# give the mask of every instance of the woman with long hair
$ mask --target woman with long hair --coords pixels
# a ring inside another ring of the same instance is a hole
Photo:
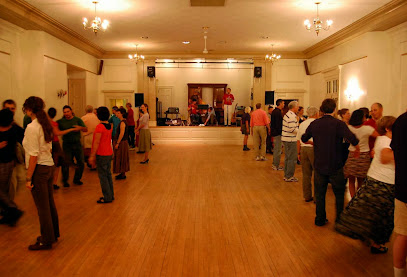
[[[114,178],[117,180],[126,179],[126,172],[130,171],[129,160],[128,130],[126,118],[127,114],[125,108],[116,110],[116,116],[120,119],[120,123],[114,135],[113,143],[114,149],[114,153],[113,170],[114,174],[121,173]]]
[[[386,116],[378,121],[378,131],[381,136],[377,137],[374,148],[375,155],[367,174],[367,180],[357,192],[342,213],[335,226],[337,231],[347,236],[359,239],[367,243],[371,248],[371,253],[376,254],[386,253],[388,249],[382,245],[390,240],[394,225],[395,166],[393,152],[390,146],[392,138],[392,127],[396,119],[391,116]]]
[[[31,191],[39,216],[41,237],[40,235],[35,243],[29,246],[28,250],[38,250],[51,249],[53,243],[55,243],[60,235],[59,228],[58,215],[53,196],[53,185],[54,163],[52,156],[52,152],[53,128],[49,119],[44,109],[45,107],[44,101],[38,97],[32,96],[25,100],[23,107],[24,113],[30,117],[32,121],[26,128],[23,144],[26,155],[26,165],[27,169],[26,178],[26,187]]]
[[[93,136],[93,140],[91,152],[89,159],[89,162],[94,168],[97,164],[97,169],[103,196],[98,199],[96,203],[102,204],[107,203],[111,203],[114,199],[113,180],[112,182],[111,164],[113,152],[111,141],[113,127],[108,121],[110,114],[109,109],[105,106],[97,108],[97,116],[101,123],[96,126]]]
[[[145,103],[141,105],[141,109],[143,113],[143,115],[140,119],[140,123],[136,130],[136,133],[140,135],[139,147],[139,151],[144,151],[144,160],[139,163],[144,164],[145,164],[149,162],[149,152],[152,148],[151,134],[149,128],[148,123],[149,125],[149,118],[148,105]]]
[[[354,197],[355,193],[361,186],[364,182],[368,170],[371,162],[369,144],[368,144],[370,136],[375,137],[379,135],[372,126],[367,126],[362,124],[366,119],[364,111],[360,110],[357,110],[353,112],[349,121],[349,128],[356,136],[359,140],[360,153],[357,153],[356,148],[350,144],[349,149],[349,153],[348,158],[344,167],[344,173],[345,177],[349,179],[349,189],[351,197]],[[356,178],[357,180],[357,188],[355,191]]]

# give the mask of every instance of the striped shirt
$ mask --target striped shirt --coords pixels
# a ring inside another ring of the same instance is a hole
[[[283,119],[282,136],[282,141],[289,142],[296,142],[297,138],[296,138],[298,130],[298,123],[297,118],[295,113],[291,111],[289,111],[284,115]]]

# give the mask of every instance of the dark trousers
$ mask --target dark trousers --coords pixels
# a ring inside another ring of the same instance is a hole
[[[101,187],[103,195],[105,201],[113,201],[114,197],[114,193],[112,177],[111,168],[112,156],[101,156],[97,155],[96,157],[97,169]]]
[[[37,208],[40,222],[41,240],[42,244],[53,244],[60,235],[59,230],[59,224],[57,211],[54,200],[53,193],[53,182],[54,166],[37,165],[35,169],[34,173],[32,177],[32,183],[33,187],[31,191],[35,204]]]
[[[62,167],[63,182],[65,183],[68,182],[69,176],[69,166],[74,164],[74,159],[75,157],[77,167],[76,167],[75,171],[74,180],[73,178],[74,183],[80,181],[82,177],[84,169],[84,155],[82,146],[80,143],[72,144],[67,144],[63,143],[63,149],[65,158],[65,162]]]
[[[0,163],[0,208],[6,210],[9,208],[16,208],[16,204],[10,199],[10,181],[12,176],[13,170],[15,166],[15,163],[16,162],[12,161],[8,163]]]
[[[338,219],[344,207],[344,196],[346,185],[346,180],[343,173],[343,167],[335,172],[328,175],[319,173],[316,169],[314,172],[314,187],[316,199],[316,213],[315,224],[324,224],[326,219],[325,200],[328,183],[331,183],[335,197],[336,201],[336,218]]]
[[[135,126],[128,126],[129,144],[130,148],[134,148],[135,146]]]

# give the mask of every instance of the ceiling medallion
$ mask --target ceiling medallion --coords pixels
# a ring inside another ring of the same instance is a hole
[[[273,63],[277,61],[281,58],[281,55],[278,55],[273,52],[273,48],[274,44],[271,44],[272,48],[272,51],[270,55],[268,53],[265,57],[265,60],[271,62],[271,64],[275,64]]]
[[[83,18],[83,25],[85,30],[88,29],[92,29],[96,36],[99,30],[101,30],[105,31],[107,28],[109,24],[109,21],[107,20],[103,20],[103,23],[101,19],[101,18],[96,15],[96,7],[99,1],[96,1],[96,0],[92,2],[95,6],[95,17],[92,21],[90,25],[91,26],[88,26],[89,24],[87,17]]]
[[[128,56],[130,60],[137,62],[136,63],[137,65],[138,61],[141,61],[145,59],[146,58],[142,55],[139,55],[137,50],[138,44],[134,45],[136,46],[136,54],[132,55],[131,54]]]
[[[315,2],[315,3],[317,6],[317,14],[316,18],[313,19],[313,24],[312,26],[310,20],[306,19],[304,22],[305,29],[306,28],[309,32],[312,28],[316,32],[317,36],[321,30],[329,30],[331,25],[333,24],[333,21],[329,19],[330,20],[326,20],[326,22],[325,26],[323,26],[323,22],[320,20],[319,15],[319,4],[321,4],[321,2]]]

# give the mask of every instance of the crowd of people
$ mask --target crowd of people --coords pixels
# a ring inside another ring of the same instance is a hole
[[[11,99],[4,101],[0,115],[0,208],[1,216],[0,223],[14,227],[24,212],[19,209],[14,201],[14,195],[19,183],[24,183],[31,192],[33,199],[38,211],[40,226],[40,234],[33,244],[29,245],[28,250],[39,250],[50,249],[60,236],[57,209],[54,201],[53,190],[59,189],[58,178],[60,168],[62,168],[62,183],[64,187],[70,187],[69,178],[70,167],[75,169],[73,184],[78,185],[83,185],[82,178],[86,162],[92,170],[97,170],[103,195],[96,202],[101,204],[114,202],[114,189],[111,166],[113,160],[113,173],[117,174],[115,180],[121,180],[126,179],[126,172],[130,171],[129,151],[135,148],[137,140],[140,153],[144,153],[144,159],[139,163],[144,164],[149,163],[149,152],[152,148],[151,136],[149,128],[149,113],[147,104],[141,105],[142,115],[138,121],[137,129],[131,104],[127,104],[127,110],[123,107],[113,107],[111,115],[108,108],[103,106],[95,109],[91,106],[86,106],[86,114],[81,118],[75,116],[71,107],[67,105],[62,108],[63,117],[55,121],[57,110],[51,107],[45,112],[45,103],[40,97],[31,96],[23,103],[24,121],[22,128],[14,119],[17,104]],[[59,139],[62,135],[62,149]],[[23,166],[27,170],[18,170]]]
[[[393,230],[397,233],[393,249],[394,270],[395,276],[406,276],[407,236],[407,166],[406,162],[407,150],[407,113],[402,114],[398,119],[392,116],[383,116],[383,106],[379,103],[374,103],[370,109],[363,107],[352,112],[345,108],[336,112],[336,102],[332,99],[325,99],[320,108],[310,107],[306,110],[308,116],[304,116],[304,108],[296,101],[288,102],[288,111],[283,115],[284,100],[278,98],[275,109],[270,106],[267,114],[261,107],[260,102],[256,106],[256,110],[252,112],[250,107],[246,108],[241,130],[244,136],[243,150],[248,151],[247,143],[248,135],[252,134],[256,161],[266,161],[266,152],[273,154],[272,170],[284,171],[284,182],[299,182],[294,176],[296,162],[300,163],[302,168],[302,179],[303,195],[305,202],[315,201],[316,207],[315,226],[324,226],[328,221],[325,206],[325,200],[328,184],[332,185],[336,207],[335,230],[342,234],[365,242],[370,248],[371,254],[385,254],[389,249],[383,245],[389,241]],[[345,193],[348,182],[351,199],[345,208]],[[284,166],[280,165],[282,148],[285,153]]]
[[[285,100],[278,99],[275,108],[269,107],[266,113],[258,103],[254,112],[248,106],[242,118],[241,131],[244,136],[243,151],[250,151],[247,145],[248,135],[252,135],[256,161],[265,161],[267,152],[273,154],[272,170],[284,171],[284,182],[298,182],[295,173],[296,164],[300,162],[302,169],[303,200],[316,203],[315,225],[324,226],[328,221],[325,206],[325,200],[328,184],[332,185],[336,207],[335,230],[344,235],[361,240],[370,246],[371,254],[383,254],[389,250],[383,245],[389,241],[393,230],[397,233],[394,245],[394,267],[396,276],[405,276],[407,245],[407,167],[405,158],[407,154],[407,112],[397,119],[392,116],[383,116],[383,105],[375,102],[370,109],[362,108],[350,113],[349,109],[342,109],[336,112],[336,102],[332,99],[325,99],[319,108],[309,107],[304,116],[304,108],[296,101],[288,102],[288,111],[284,113]],[[40,97],[31,96],[23,103],[26,125],[22,127],[13,119],[17,104],[12,100],[5,100],[0,115],[0,204],[2,217],[0,223],[14,226],[23,213],[14,202],[15,189],[22,178],[31,193],[38,211],[41,235],[29,246],[30,250],[50,249],[59,237],[58,215],[52,192],[58,188],[58,169],[62,167],[62,184],[69,188],[69,168],[75,168],[73,184],[80,185],[86,162],[90,168],[97,170],[103,195],[96,202],[101,204],[114,202],[113,170],[116,180],[126,179],[126,172],[130,172],[129,151],[137,145],[144,158],[140,163],[146,165],[149,161],[149,153],[152,148],[151,135],[149,128],[149,113],[147,104],[141,105],[141,116],[136,124],[130,103],[125,107],[112,107],[112,115],[108,108],[103,106],[95,110],[90,106],[86,106],[86,115],[81,118],[75,116],[70,106],[63,106],[63,117],[55,121],[57,110],[51,107],[45,112],[45,103]],[[14,173],[18,166],[25,165],[24,178]],[[348,182],[351,201],[345,206],[345,190]],[[280,164],[282,149],[285,153],[284,164]],[[64,140],[60,148],[59,136]]]

